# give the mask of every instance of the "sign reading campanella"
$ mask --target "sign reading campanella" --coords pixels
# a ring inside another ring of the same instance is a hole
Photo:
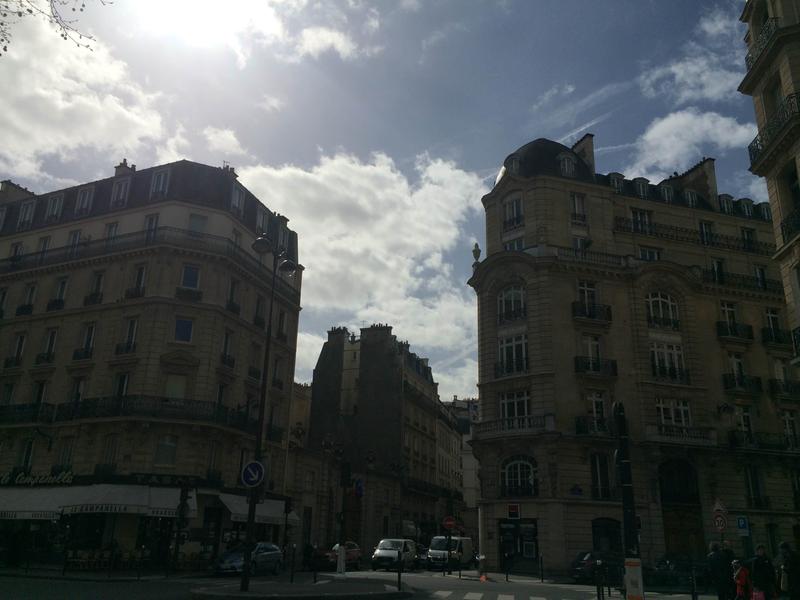
[[[0,486],[7,486],[11,485],[24,486],[31,486],[70,485],[73,483],[74,476],[71,471],[65,471],[56,475],[44,474],[35,475],[37,474],[18,473],[12,477],[12,473],[8,472],[0,475]]]

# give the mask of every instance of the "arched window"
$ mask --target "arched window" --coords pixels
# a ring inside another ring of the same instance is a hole
[[[575,158],[568,154],[563,154],[559,157],[560,169],[561,175],[567,177],[575,177]]]
[[[506,322],[520,319],[526,317],[526,309],[524,289],[520,286],[510,286],[501,291],[498,295],[498,323]]]
[[[538,496],[538,471],[537,464],[534,458],[526,455],[518,455],[508,459],[503,463],[501,473],[501,492],[503,496]]]
[[[679,330],[680,324],[678,306],[677,302],[668,294],[663,292],[654,292],[649,294],[646,299],[646,304],[648,324],[654,327],[664,327]]]
[[[521,195],[515,194],[503,200],[503,231],[508,231],[522,226],[524,223],[523,204]]]

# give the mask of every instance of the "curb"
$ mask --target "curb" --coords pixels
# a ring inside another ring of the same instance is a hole
[[[319,600],[359,598],[374,600],[398,600],[412,598],[414,594],[411,590],[403,591],[342,592],[321,592],[275,593],[247,592],[234,592],[222,591],[206,588],[191,589],[191,598],[198,599],[231,600],[249,599],[280,600]]]
[[[167,577],[163,575],[153,576],[146,575],[139,578],[134,576],[128,577],[75,576],[62,575],[58,572],[51,573],[45,572],[14,573],[4,572],[0,571],[0,577],[65,581],[75,581],[101,583],[123,583],[138,582],[161,581],[174,581],[184,578],[195,577],[199,576],[195,574],[178,575]]]

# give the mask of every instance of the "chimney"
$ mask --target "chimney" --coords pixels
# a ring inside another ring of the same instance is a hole
[[[132,175],[136,170],[136,165],[128,165],[126,157],[125,159],[124,157],[121,163],[115,167],[115,177],[126,175]]]

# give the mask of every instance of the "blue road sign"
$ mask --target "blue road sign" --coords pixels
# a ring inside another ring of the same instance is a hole
[[[241,475],[241,480],[244,485],[248,487],[255,487],[259,485],[263,482],[265,475],[265,468],[263,464],[257,461],[251,461],[243,467]]]
[[[737,516],[737,529],[739,535],[745,537],[750,535],[749,519],[745,516]]]

